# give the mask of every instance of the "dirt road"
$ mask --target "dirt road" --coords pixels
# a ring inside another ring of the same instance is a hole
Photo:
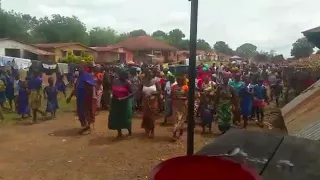
[[[107,112],[103,112],[97,117],[97,121],[95,125],[95,130],[92,134],[85,136],[81,136],[77,135],[79,124],[71,113],[59,114],[58,120],[52,120],[33,125],[26,125],[6,126],[0,127],[0,179],[9,180],[134,180],[145,179],[152,167],[165,159],[186,153],[186,133],[181,142],[171,144],[170,140],[172,129],[171,127],[161,127],[157,125],[155,139],[150,139],[144,138],[142,129],[140,127],[141,119],[133,119],[133,138],[119,141],[115,141],[116,132],[107,130]],[[213,140],[216,135],[213,134],[201,135],[199,127],[196,127],[195,148],[199,150],[204,144]],[[251,129],[262,131],[253,124],[248,129]],[[266,127],[264,131],[273,131]]]

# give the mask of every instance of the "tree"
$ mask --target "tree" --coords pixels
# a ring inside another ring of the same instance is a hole
[[[164,32],[160,30],[156,30],[158,31],[153,32],[152,36],[156,38],[160,38],[165,39],[167,38],[167,34]]]
[[[250,43],[246,43],[244,44],[243,44],[236,49],[236,52],[240,54],[242,56],[249,58],[254,56],[258,53],[257,50],[257,46],[254,45]]]
[[[133,37],[143,36],[147,35],[146,31],[145,31],[142,29],[137,29],[139,30],[134,30],[129,33],[130,36]]]
[[[90,46],[104,46],[116,44],[118,41],[118,37],[117,32],[113,29],[109,27],[108,28],[94,27],[93,29],[89,31],[89,34]]]
[[[211,47],[209,43],[208,43],[203,39],[198,39],[197,44],[197,48],[198,50],[202,50],[206,51],[211,50]]]
[[[182,42],[183,38],[185,38],[185,34],[179,29],[175,29],[171,30],[168,34],[168,42],[172,44],[173,46],[178,47],[179,47],[179,46]]]
[[[43,42],[51,43],[60,42],[77,42],[85,44],[88,44],[89,39],[87,34],[85,25],[75,16],[69,17],[62,16],[57,14],[55,14],[50,18],[46,16],[46,17],[42,18],[39,20],[39,24],[35,27],[35,36]]]
[[[36,25],[38,21],[35,17],[31,17],[30,15],[26,14],[16,13],[12,11],[7,12],[7,11],[0,10],[0,20],[1,24],[0,29],[0,37],[4,38],[8,37],[23,41],[29,42],[31,38],[30,37],[35,25]]]
[[[301,58],[305,57],[309,57],[313,52],[313,50],[315,46],[306,39],[308,38],[302,37],[304,38],[300,38],[294,43],[293,43],[291,51],[291,55],[298,59]]]
[[[184,50],[189,50],[190,45],[190,41],[187,39],[183,39],[185,40],[181,40],[181,41],[177,47],[179,47],[179,49]]]
[[[231,48],[223,41],[219,41],[215,43],[213,48],[214,48],[215,51],[219,53],[223,53],[228,55],[232,55],[232,51],[233,52]]]

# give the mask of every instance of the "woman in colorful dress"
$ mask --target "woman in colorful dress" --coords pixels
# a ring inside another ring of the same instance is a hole
[[[171,89],[172,105],[172,116],[174,124],[174,127],[172,139],[174,141],[178,140],[183,134],[184,123],[186,119],[187,115],[187,100],[188,86],[185,82],[185,78],[184,75],[178,75],[177,77],[176,75],[176,80],[177,84],[173,85]],[[176,134],[179,133],[178,135]]]
[[[223,72],[222,76],[223,78],[223,84],[220,84],[217,89],[216,93],[216,97],[215,104],[217,114],[218,128],[222,133],[224,133],[230,129],[232,125],[233,119],[232,109],[233,107],[238,108],[235,92],[233,88],[228,83],[230,76],[231,78],[231,73],[227,72]]]
[[[96,106],[96,98],[95,91],[96,85],[93,77],[90,73],[86,72],[85,71],[83,67],[79,67],[79,76],[77,80],[75,85],[75,89],[68,99],[67,100],[68,104],[69,103],[72,97],[76,96],[77,100],[76,105],[77,103],[77,114],[82,128],[79,132],[79,134],[87,134],[91,133],[91,125],[93,125],[95,120]],[[84,64],[81,65],[84,66]]]
[[[40,76],[39,72],[34,72],[34,74],[28,82],[29,98],[29,103],[30,107],[32,110],[33,122],[36,123],[37,121],[37,113],[40,113],[43,117],[44,120],[46,113],[41,110],[40,111],[41,105],[41,101],[42,97],[41,93],[42,85],[42,80]]]
[[[49,77],[48,81],[49,85],[45,87],[43,92],[44,98],[47,102],[46,112],[51,113],[51,115],[53,119],[56,118],[56,111],[59,107],[58,106],[58,101],[57,94],[58,96],[58,91],[57,87],[53,85],[54,83],[54,81],[52,77]]]
[[[100,71],[99,67],[95,66],[93,70],[94,72],[94,79],[96,83],[96,93],[95,91],[96,97],[96,114],[98,114],[101,109],[101,101],[103,93],[103,87],[102,83],[103,75]]]
[[[160,85],[159,84],[154,77],[151,70],[147,69],[145,72],[145,74],[144,78],[142,82],[141,90],[142,94],[142,100],[143,114],[142,123],[141,127],[146,130],[145,131],[146,135],[151,138],[155,137],[154,136],[154,133],[156,116],[159,111],[158,106],[159,108],[159,103],[158,99],[161,91]]]
[[[133,93],[132,86],[129,80],[128,79],[128,73],[126,69],[124,68],[120,68],[118,74],[119,77],[113,80],[112,89],[112,94],[111,107],[108,120],[108,128],[111,130],[117,130],[118,134],[117,138],[118,137],[122,137],[123,136],[122,131],[122,129],[127,129],[130,138],[132,134],[131,130],[132,124],[132,117],[133,113],[132,109],[133,101]]]
[[[209,77],[205,76],[203,80],[202,86],[200,90],[201,90],[201,100],[200,107],[201,119],[201,123],[203,131],[204,134],[205,130],[205,127],[208,127],[209,131],[210,132],[211,132],[214,115],[215,110],[214,109],[214,101],[215,87],[215,83],[212,81],[210,81]]]
[[[233,123],[239,125],[241,120],[240,103],[240,98],[239,93],[241,89],[244,85],[244,82],[240,81],[241,76],[239,75],[241,74],[238,73],[234,74],[234,79],[233,81],[229,81],[229,85],[232,87],[233,87],[235,94],[237,102],[238,107],[234,107],[233,110]]]

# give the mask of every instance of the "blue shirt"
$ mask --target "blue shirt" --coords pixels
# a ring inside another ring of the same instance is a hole
[[[37,90],[37,91],[41,90],[42,86],[42,79],[39,77],[35,77],[37,78],[33,78],[28,81],[28,89],[31,90]]]
[[[255,85],[253,89],[255,98],[258,100],[264,100],[265,98],[266,91],[266,87],[262,85]]]

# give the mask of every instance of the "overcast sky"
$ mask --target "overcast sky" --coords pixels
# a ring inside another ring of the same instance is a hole
[[[230,47],[235,48],[244,43],[249,42],[258,46],[259,50],[268,50],[273,49],[280,53],[289,56],[292,43],[298,38],[302,36],[301,32],[320,25],[320,0],[199,0],[199,13],[198,38],[203,38],[212,45],[217,41],[222,40],[229,44]],[[120,32],[124,32],[136,29],[143,29],[150,33],[159,29],[164,31],[168,31],[174,28],[181,28],[188,37],[189,35],[189,27],[190,3],[186,0],[82,0],[2,0],[2,5],[4,9],[16,11],[29,14],[40,17],[53,14],[59,14],[67,16],[76,15],[86,24],[89,29],[95,26],[111,27]]]

